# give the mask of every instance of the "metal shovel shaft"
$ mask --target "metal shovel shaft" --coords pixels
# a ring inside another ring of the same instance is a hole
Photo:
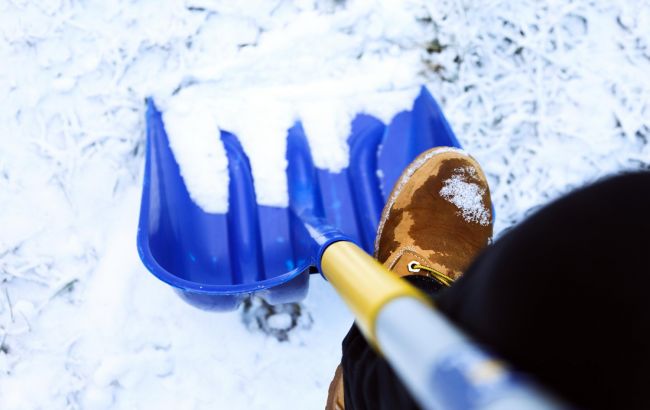
[[[548,409],[563,408],[560,403],[536,386],[519,375],[514,374],[500,361],[484,351],[434,309],[428,298],[418,290],[386,269],[352,242],[340,241],[331,244],[322,252],[321,267],[323,273],[352,311],[361,330],[366,338],[391,364],[401,379],[423,408],[430,409]]]

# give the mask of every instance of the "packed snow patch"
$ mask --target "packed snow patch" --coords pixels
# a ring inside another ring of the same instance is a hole
[[[219,130],[213,117],[205,107],[192,107],[192,109],[182,109],[188,106],[175,106],[164,113],[164,120],[166,129],[170,136],[169,142],[179,166],[181,174],[193,201],[207,212],[218,213],[226,213],[228,208],[228,183],[229,179],[227,159],[219,135]]]
[[[386,123],[398,112],[410,109],[420,89],[415,82],[399,90],[375,91],[376,86],[350,74],[355,81],[336,79],[321,82],[315,85],[308,82],[300,86],[246,88],[243,84],[239,90],[225,90],[214,84],[206,83],[189,86],[168,99],[160,99],[165,125],[173,152],[180,166],[184,181],[193,199],[207,212],[227,209],[227,185],[215,187],[215,182],[227,181],[227,162],[223,162],[225,151],[219,140],[219,130],[234,132],[250,161],[258,204],[270,206],[288,206],[286,171],[286,138],[288,130],[296,121],[301,121],[310,146],[315,166],[337,173],[349,165],[348,139],[355,114],[362,113],[373,115]],[[209,132],[202,132],[200,137],[190,135],[197,127],[193,123],[215,125]],[[198,139],[211,149],[203,151],[192,145]],[[387,76],[384,80],[387,88],[391,89],[393,80]],[[206,173],[210,169],[220,172]],[[412,61],[413,67],[418,64]]]
[[[222,169],[223,148],[217,141],[211,144],[212,150],[201,155],[201,150],[183,147],[193,142],[187,135],[193,127],[190,122],[201,116],[208,116],[201,123],[216,123],[217,128],[236,134],[250,160],[258,204],[272,206],[288,206],[286,174],[286,138],[288,129],[299,119],[302,123],[317,167],[337,172],[349,165],[348,138],[354,116],[359,113],[371,114],[387,123],[397,112],[410,109],[421,85],[418,74],[421,69],[421,39],[428,30],[427,24],[417,20],[418,5],[395,2],[376,3],[352,2],[329,13],[307,11],[289,16],[282,5],[273,20],[258,21],[259,31],[250,31],[251,19],[235,20],[220,29],[217,23],[200,32],[192,44],[209,50],[190,62],[177,89],[156,93],[156,103],[163,109],[165,125],[172,122],[175,126],[167,131],[191,196],[206,212],[227,209],[227,188],[201,183],[207,178],[199,175],[205,168]],[[219,44],[226,52],[215,52],[210,40],[219,33]],[[223,179],[220,173],[206,177],[220,183]],[[191,150],[194,161],[188,161],[185,154]],[[216,19],[222,25],[224,17]]]
[[[452,177],[444,181],[443,186],[440,191],[441,196],[456,206],[465,221],[478,223],[484,226],[488,225],[490,221],[490,214],[483,201],[483,196],[487,190],[475,183],[469,182],[467,176],[475,177],[477,172],[474,168],[469,167],[456,170]]]

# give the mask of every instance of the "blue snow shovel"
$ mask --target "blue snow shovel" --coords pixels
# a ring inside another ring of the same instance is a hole
[[[299,121],[288,131],[287,148],[289,207],[283,208],[258,205],[248,159],[235,135],[222,131],[220,137],[225,147],[229,164],[229,211],[225,214],[205,213],[190,197],[169,144],[160,113],[151,99],[147,103],[147,148],[144,183],[138,232],[138,250],[143,263],[156,277],[172,286],[183,299],[199,308],[220,311],[234,310],[246,298],[256,294],[272,304],[301,301],[307,294],[310,273],[322,273],[351,309],[366,338],[389,360],[407,386],[424,408],[502,408],[523,409],[559,407],[556,402],[479,348],[433,309],[429,300],[417,290],[392,274],[367,254],[373,251],[376,230],[381,212],[391,190],[404,168],[421,152],[436,146],[461,147],[436,102],[423,87],[411,110],[400,113],[387,126],[372,116],[360,114],[353,120],[349,139],[350,165],[337,174],[314,167],[305,133]]]

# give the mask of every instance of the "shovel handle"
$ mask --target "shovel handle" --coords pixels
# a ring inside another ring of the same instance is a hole
[[[368,341],[376,347],[376,319],[382,308],[392,300],[402,297],[413,298],[427,305],[431,304],[428,298],[423,293],[395,275],[388,270],[354,243],[346,241],[338,241],[329,245],[322,254],[321,265],[322,272],[354,314],[358,326]]]
[[[525,378],[510,371],[504,363],[487,353],[473,342],[436,310],[428,297],[407,282],[385,268],[356,245],[347,241],[339,241],[330,244],[321,254],[321,271],[353,312],[358,326],[370,344],[384,356],[422,407],[426,409],[442,408],[465,409],[555,409],[564,407],[554,398]]]

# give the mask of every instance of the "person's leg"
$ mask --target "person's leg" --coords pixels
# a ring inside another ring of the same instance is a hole
[[[342,343],[342,356],[341,367],[344,378],[345,410],[407,410],[420,408],[398,378],[388,363],[371,348],[357,327],[354,323]],[[443,286],[432,279],[421,276],[408,276],[404,278],[429,295],[433,297]]]
[[[408,280],[424,290],[432,293],[442,286],[447,286],[462,274],[481,250],[486,247],[492,232],[491,203],[487,181],[477,162],[465,153],[457,149],[439,148],[422,153],[404,172],[395,187],[382,213],[375,243],[375,258],[398,276],[408,276]],[[327,405],[327,410],[352,409],[405,409],[414,407],[413,401],[396,379],[386,362],[380,360],[367,344],[357,329],[353,327],[343,343],[343,372],[338,371],[330,386]]]
[[[650,172],[615,177],[577,191],[549,205],[504,235],[483,253],[452,287],[441,292],[436,299],[437,306],[471,336],[519,369],[536,377],[541,383],[577,405],[589,408],[650,408],[650,395],[646,392],[650,365],[650,197]]]
[[[530,373],[546,386],[574,404],[590,408],[650,408],[650,395],[644,394],[646,371],[650,366],[650,298],[645,294],[650,288],[650,172],[615,177],[577,191],[549,205],[513,229],[484,251],[458,281],[435,298],[438,307],[472,337],[522,371]],[[383,359],[377,356],[354,327],[343,342],[343,365],[346,409],[385,408],[418,408]]]

